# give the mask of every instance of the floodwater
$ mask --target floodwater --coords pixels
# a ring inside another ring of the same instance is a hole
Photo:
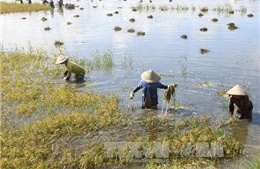
[[[57,7],[53,10],[44,12],[1,14],[1,44],[3,52],[9,52],[17,49],[26,50],[30,47],[44,49],[51,54],[56,53],[55,41],[65,42],[62,48],[63,52],[70,56],[74,56],[81,59],[91,59],[93,54],[97,51],[102,54],[111,51],[113,55],[114,67],[108,72],[100,70],[88,73],[86,77],[94,81],[90,86],[79,86],[79,90],[93,90],[101,93],[118,95],[120,101],[120,105],[123,111],[136,110],[131,113],[139,115],[144,110],[140,110],[141,100],[141,91],[135,94],[134,100],[129,100],[129,93],[138,83],[142,72],[151,69],[162,75],[161,83],[166,84],[178,83],[175,100],[184,106],[182,110],[168,111],[168,116],[181,113],[188,115],[193,114],[212,116],[217,119],[228,119],[228,99],[218,95],[216,91],[228,90],[237,84],[243,86],[249,94],[254,106],[252,123],[241,121],[241,126],[232,130],[237,138],[247,146],[259,150],[260,140],[260,56],[259,48],[260,44],[260,20],[259,15],[260,9],[258,0],[241,1],[221,0],[217,1],[203,0],[199,1],[185,0],[162,1],[155,0],[151,2],[145,0],[141,3],[136,0],[84,1],[70,0],[63,3],[70,3],[78,6],[73,10]],[[159,109],[158,114],[162,114],[165,107],[163,103],[163,90],[159,90]],[[234,23],[238,28],[234,30],[228,29],[228,23]],[[142,10],[135,11],[131,8],[142,4]],[[208,49],[209,53],[201,54],[199,49]],[[199,10],[205,6],[209,10],[204,13]],[[139,31],[145,32],[145,36],[136,36]],[[123,29],[119,31],[113,30],[115,26],[119,26]],[[228,13],[227,8],[233,9],[234,13]],[[129,33],[127,29],[134,29],[135,33]],[[166,7],[169,9],[162,12],[161,7]],[[51,27],[50,31],[44,31],[45,27]],[[207,28],[206,32],[200,31],[201,28]],[[135,22],[129,22],[131,18],[135,18]],[[218,22],[213,22],[212,18],[217,18]],[[187,39],[180,38],[185,34]],[[248,14],[253,14],[253,17],[248,17]],[[153,15],[152,19],[146,16]],[[200,17],[198,13],[205,14]],[[45,22],[40,19],[47,18]],[[204,86],[200,84],[209,84]],[[114,14],[109,16],[106,14]]]

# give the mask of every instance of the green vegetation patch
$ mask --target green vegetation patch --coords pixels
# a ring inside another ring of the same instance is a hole
[[[1,10],[1,14],[7,13],[20,12],[35,12],[45,10],[49,10],[51,9],[49,5],[45,5],[38,3],[26,4],[14,3],[0,2]]]

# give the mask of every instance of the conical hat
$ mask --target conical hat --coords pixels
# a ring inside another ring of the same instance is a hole
[[[150,70],[143,72],[141,75],[141,79],[149,83],[154,83],[160,81],[161,77],[156,73],[152,70]]]
[[[62,55],[61,55],[57,57],[56,64],[58,64],[62,63],[68,59],[68,56]]]
[[[234,95],[247,95],[247,93],[243,90],[242,86],[241,88],[238,84],[236,85],[227,92],[227,94]]]

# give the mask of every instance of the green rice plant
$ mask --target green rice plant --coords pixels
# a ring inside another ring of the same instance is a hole
[[[20,12],[35,12],[43,10],[49,10],[51,9],[49,5],[43,5],[39,3],[26,4],[14,3],[0,2],[1,10],[1,14],[7,13]]]
[[[133,69],[133,60],[131,55],[128,55],[126,53],[123,59],[123,64],[122,62],[123,66],[131,67],[129,68]]]
[[[202,7],[200,10],[201,12],[206,13],[208,12],[208,7]]]

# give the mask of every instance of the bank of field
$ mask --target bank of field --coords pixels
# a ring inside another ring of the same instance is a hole
[[[0,2],[0,8],[1,14],[9,13],[22,12],[35,12],[40,11],[49,10],[51,9],[49,5],[48,4],[44,5],[39,3],[34,3],[28,4],[26,0],[24,3],[25,4],[22,4],[17,1],[15,4],[15,2],[11,3],[4,2]]]
[[[136,161],[136,157],[131,156],[131,146],[123,147],[125,153],[121,154],[115,149],[112,156],[108,156],[106,144],[112,142],[143,143],[136,149],[142,153],[146,151],[152,143],[168,143],[167,152],[169,156],[159,163],[155,152],[150,154],[148,163],[145,155],[137,159],[143,161],[146,168],[187,167],[191,166],[198,167],[218,166],[223,159],[233,159],[240,155],[243,147],[227,131],[225,127],[232,124],[236,125],[236,120],[224,121],[217,122],[206,116],[202,117],[193,116],[186,118],[178,117],[171,119],[158,117],[158,112],[146,111],[142,117],[134,117],[125,110],[120,110],[118,106],[118,98],[114,95],[102,95],[88,91],[89,81],[85,83],[85,90],[79,90],[76,84],[67,83],[60,80],[64,70],[63,66],[55,65],[55,58],[47,56],[43,51],[30,51],[29,53],[13,52],[0,55],[1,63],[0,69],[1,77],[1,129],[1,168],[97,168],[119,166],[128,166],[129,157]],[[220,146],[218,155],[212,149],[208,148],[208,154],[200,157],[194,149],[197,144],[215,145],[217,142]],[[93,61],[76,60],[89,71],[94,70]],[[103,60],[111,54],[104,54],[93,58]],[[113,70],[113,58],[109,57],[111,67]]]

